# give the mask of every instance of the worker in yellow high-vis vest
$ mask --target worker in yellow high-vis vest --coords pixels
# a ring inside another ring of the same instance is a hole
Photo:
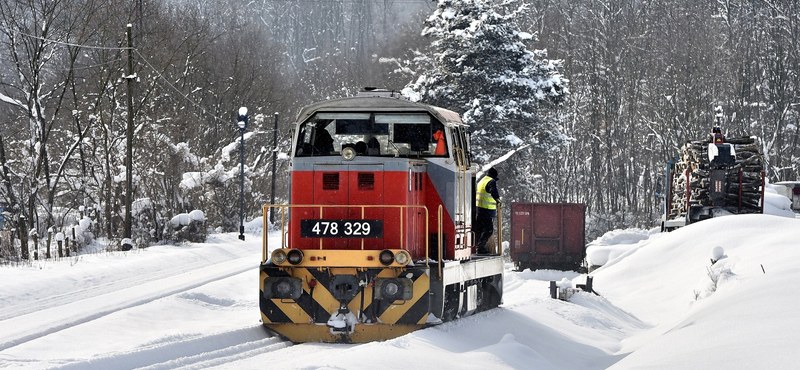
[[[497,215],[497,206],[500,201],[500,197],[497,187],[498,173],[495,168],[490,168],[487,173],[478,183],[476,191],[476,198],[477,214],[473,224],[473,230],[477,239],[477,254],[490,254],[486,248],[486,244],[492,235],[494,230],[494,220]]]

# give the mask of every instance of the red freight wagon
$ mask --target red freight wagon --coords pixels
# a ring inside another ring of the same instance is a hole
[[[527,268],[533,269],[579,270],[585,257],[585,205],[573,203],[539,203],[517,202],[511,204],[511,240],[510,255],[518,271]]]

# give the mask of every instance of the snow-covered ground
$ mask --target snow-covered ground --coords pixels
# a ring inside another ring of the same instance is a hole
[[[356,345],[310,343],[293,345],[269,335],[259,323],[257,267],[261,258],[260,235],[252,234],[242,243],[235,234],[212,235],[207,243],[178,246],[156,246],[130,252],[97,253],[21,266],[0,266],[0,368],[15,369],[396,369],[785,369],[800,367],[793,351],[800,347],[800,316],[797,309],[800,293],[792,284],[800,279],[800,219],[763,215],[742,215],[717,218],[690,225],[667,234],[641,230],[616,231],[593,243],[595,247],[605,245],[620,250],[592,274],[597,295],[580,292],[567,302],[549,298],[549,281],[566,278],[583,285],[587,276],[571,272],[506,270],[504,302],[500,308],[423,330],[393,340]],[[712,266],[711,250],[720,245],[725,255]]]

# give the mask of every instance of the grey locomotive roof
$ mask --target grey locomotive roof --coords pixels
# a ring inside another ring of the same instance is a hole
[[[425,104],[413,102],[403,99],[384,97],[367,96],[369,97],[358,96],[360,97],[351,97],[322,101],[303,107],[296,118],[296,123],[301,123],[317,112],[322,111],[329,112],[346,111],[350,112],[359,110],[367,112],[419,112],[424,111],[429,113],[443,123],[449,126],[460,126],[464,125],[457,113],[446,109]]]

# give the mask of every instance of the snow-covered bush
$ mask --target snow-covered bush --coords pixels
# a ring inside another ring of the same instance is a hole
[[[198,210],[194,210],[188,213],[182,213],[175,216],[168,222],[167,228],[170,230],[168,234],[171,241],[178,242],[188,241],[191,242],[204,242],[208,233],[205,224],[206,220],[204,212]]]
[[[199,172],[190,172],[184,173],[180,186],[183,195],[182,200],[188,205],[209,210],[208,218],[215,221],[207,226],[214,228],[220,228],[224,231],[233,231],[238,229],[239,201],[240,194],[239,185],[239,176],[241,170],[238,166],[227,168],[222,163],[217,163],[210,170]],[[252,185],[250,178],[253,174],[245,166],[245,194],[249,193]],[[251,196],[247,195],[248,203]],[[246,208],[251,204],[247,203]]]
[[[95,237],[92,231],[93,221],[87,216],[85,216],[78,221],[77,225],[73,226],[74,230],[74,236],[73,243],[75,243],[74,248],[75,250],[80,251],[85,247],[93,242]]]
[[[131,238],[130,245],[139,248],[147,247],[152,242],[157,241],[162,239],[162,228],[159,227],[163,218],[158,211],[158,207],[154,204],[150,198],[141,198],[132,202],[131,213]],[[125,243],[121,244],[124,248]]]

